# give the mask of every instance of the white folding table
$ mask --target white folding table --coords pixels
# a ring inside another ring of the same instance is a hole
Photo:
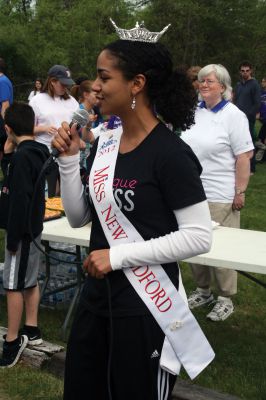
[[[89,245],[91,227],[91,223],[81,228],[73,228],[70,226],[66,217],[62,217],[58,219],[47,221],[44,224],[44,228],[42,234],[42,242],[43,242],[46,254],[46,275],[41,292],[41,300],[44,294],[51,294],[68,289],[74,286],[75,290],[73,298],[69,306],[68,311],[62,326],[62,334],[64,340],[66,337],[66,331],[72,314],[80,293],[84,279],[84,274],[82,269],[81,250],[81,246],[88,247]],[[47,286],[50,279],[50,271],[51,267],[50,260],[50,251],[60,252],[70,254],[74,254],[67,251],[59,250],[51,246],[50,242],[64,243],[76,245],[76,251],[75,253],[77,269],[76,268],[77,277],[76,275],[77,280],[75,284],[71,284],[65,285],[57,289],[47,292],[46,291]]]
[[[71,244],[88,247],[90,238],[91,224],[86,225],[80,228],[73,228],[70,226],[66,217],[61,217],[61,218],[45,222],[44,227],[42,234],[42,240]]]
[[[253,273],[266,274],[266,232],[222,227],[219,227],[213,230],[213,241],[211,251],[207,253],[184,260],[184,261],[217,267],[222,267],[236,270],[250,279],[258,283],[266,288],[266,283],[262,282],[248,273]],[[83,275],[80,256],[80,246],[88,247],[90,239],[91,225],[89,224],[80,228],[71,228],[65,216],[61,218],[44,223],[44,229],[42,234],[42,238],[46,249],[49,253],[50,247],[49,242],[57,242],[73,244],[76,246],[77,261],[80,262],[77,266],[77,285],[74,297],[70,305],[63,327],[63,332],[64,336],[73,309],[81,289]],[[47,256],[46,260],[47,270],[47,280],[50,276],[50,264]]]
[[[186,261],[216,267],[222,267],[242,271],[255,273],[266,274],[266,232],[232,228],[223,227],[219,227],[213,230],[213,241],[211,251],[207,253],[187,259]]]

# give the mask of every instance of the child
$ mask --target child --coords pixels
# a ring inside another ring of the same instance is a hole
[[[27,344],[35,345],[43,343],[37,321],[39,298],[39,289],[37,281],[40,252],[31,240],[29,225],[35,239],[40,245],[45,205],[44,177],[41,182],[33,205],[31,222],[29,219],[29,214],[34,188],[38,177],[44,163],[49,156],[48,147],[35,141],[33,132],[34,126],[34,110],[25,103],[15,103],[6,110],[4,121],[8,137],[5,147],[4,162],[7,166],[0,198],[0,227],[6,230],[4,269],[3,280],[3,285],[7,295],[8,330],[3,345],[3,354],[0,360],[0,367],[11,367],[16,364]],[[24,301],[26,318],[24,327],[19,333]]]

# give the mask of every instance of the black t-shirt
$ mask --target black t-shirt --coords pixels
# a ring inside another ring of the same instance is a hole
[[[189,146],[163,125],[159,123],[138,147],[127,153],[118,155],[115,171],[113,186],[115,200],[122,211],[145,240],[162,236],[179,229],[173,211],[195,204],[206,199],[200,178],[201,168],[199,162]],[[122,270],[118,270],[108,274],[111,289],[113,316],[119,316],[144,314],[148,312],[145,305],[130,284]],[[88,276],[83,293],[82,298],[93,313],[104,315],[108,315],[107,286],[105,280],[98,280]],[[109,245],[105,237],[94,208],[92,205],[92,226],[90,242],[90,250],[109,248]],[[178,288],[178,268],[176,262],[164,264],[163,267],[174,285]],[[88,173],[91,168],[97,147],[96,143],[88,159]]]

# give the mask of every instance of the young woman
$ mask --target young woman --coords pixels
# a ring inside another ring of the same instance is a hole
[[[73,97],[68,94],[68,87],[75,83],[71,78],[69,69],[62,65],[55,65],[49,69],[47,78],[41,93],[37,96],[34,96],[29,103],[33,108],[35,115],[35,125],[34,132],[36,136],[36,141],[47,145],[48,149],[51,150],[51,141],[63,121],[70,123],[74,112],[79,108],[79,104]],[[47,177],[48,187],[48,196],[52,197],[59,193],[58,180],[59,174],[56,162],[52,171]]]
[[[37,78],[35,81],[34,88],[35,89],[31,91],[28,97],[28,101],[29,101],[36,95],[40,93],[43,86],[43,83],[40,78]]]
[[[80,151],[81,149],[80,158],[80,163],[81,169],[86,168],[86,160],[90,152],[91,145],[95,139],[92,131],[90,129],[99,124],[95,122],[99,119],[97,114],[95,114],[94,108],[97,104],[97,100],[95,94],[92,90],[92,81],[88,80],[84,80],[79,84],[74,85],[71,89],[71,94],[79,103],[79,107],[86,110],[90,115],[90,120],[87,126],[82,128],[81,133],[81,144]]]
[[[72,226],[80,226],[92,220],[92,228],[90,242],[90,254],[83,264],[88,274],[69,341],[66,363],[65,388],[64,400],[81,399],[86,392],[90,398],[100,400],[154,400],[169,399],[181,362],[192,378],[201,370],[198,364],[207,365],[213,357],[213,352],[191,314],[183,297],[183,287],[176,261],[209,250],[211,239],[211,223],[208,207],[199,176],[201,168],[193,152],[156,117],[158,112],[166,122],[171,122],[174,127],[189,127],[193,122],[195,95],[186,76],[174,72],[171,58],[166,48],[158,43],[148,43],[126,40],[119,40],[105,47],[98,57],[97,66],[97,77],[93,85],[102,114],[119,115],[123,127],[104,133],[96,141],[88,160],[88,178],[83,188],[79,175],[79,138],[73,126],[70,133],[69,128],[65,123],[53,140],[53,144],[61,153],[59,159],[63,200],[68,219]],[[198,359],[197,352],[202,353]]]

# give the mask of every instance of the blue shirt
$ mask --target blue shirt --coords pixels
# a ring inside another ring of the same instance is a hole
[[[246,81],[242,81],[237,83],[234,93],[234,102],[239,109],[244,112],[250,121],[255,121],[256,114],[259,110],[260,106],[260,87],[257,81],[253,78]]]
[[[261,101],[260,112],[259,110],[260,114],[260,119],[264,125],[266,122],[266,91],[262,89],[261,92]]]
[[[11,81],[5,75],[1,75],[3,76],[0,76],[0,113],[2,108],[2,103],[6,101],[9,101],[9,105],[13,103],[13,89]]]

